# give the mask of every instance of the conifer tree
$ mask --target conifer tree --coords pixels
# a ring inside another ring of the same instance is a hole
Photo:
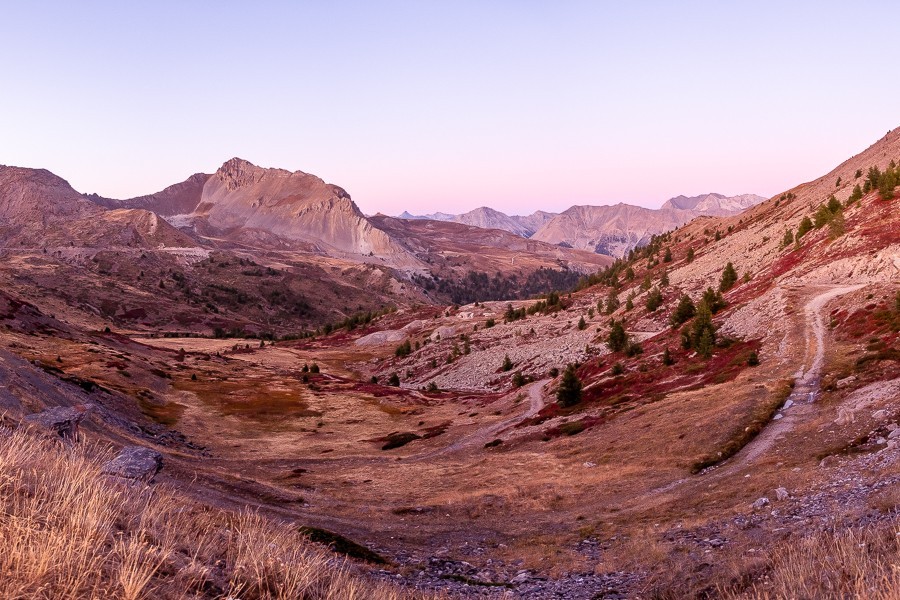
[[[729,261],[723,270],[719,285],[719,289],[721,292],[725,292],[732,288],[737,281],[738,278],[737,273],[732,263]]]
[[[577,374],[575,365],[569,364],[564,372],[563,376],[557,391],[557,400],[560,405],[564,407],[568,407],[576,404],[581,401],[582,383]]]
[[[611,351],[616,352],[622,351],[625,347],[628,341],[628,337],[621,321],[613,319],[610,324],[611,328],[608,338],[607,344]]]

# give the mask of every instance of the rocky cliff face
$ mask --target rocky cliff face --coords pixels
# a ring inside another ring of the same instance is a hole
[[[144,208],[157,213],[174,225],[195,235],[238,244],[282,249],[288,247],[338,256],[351,255],[381,260],[389,266],[402,267],[415,266],[416,261],[409,257],[402,246],[372,224],[361,212],[346,191],[311,174],[259,167],[243,159],[232,158],[212,175],[196,174],[184,182],[169,187],[159,193],[121,201],[93,197],[96,202],[109,207]]]

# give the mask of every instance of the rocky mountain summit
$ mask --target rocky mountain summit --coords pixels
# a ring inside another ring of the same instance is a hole
[[[539,211],[527,216],[511,216],[487,207],[481,207],[469,212],[457,215],[438,213],[416,216],[404,211],[398,218],[405,219],[449,221],[482,227],[503,230],[525,237],[553,244],[620,258],[632,249],[647,244],[652,237],[680,226],[699,216],[726,216],[736,214],[765,200],[762,196],[747,194],[729,197],[715,192],[692,197],[680,196],[669,199],[658,209],[650,209],[624,203],[608,206],[574,206],[559,214]]]

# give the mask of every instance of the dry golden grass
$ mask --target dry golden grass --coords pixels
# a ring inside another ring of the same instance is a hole
[[[893,526],[858,530],[853,528],[838,532],[821,532],[798,540],[794,539],[779,544],[771,551],[765,566],[765,575],[747,590],[724,590],[721,597],[728,599],[749,598],[763,600],[782,598],[813,599],[837,599],[900,600],[900,533]]]
[[[130,600],[157,598],[327,599],[394,600],[423,597],[365,579],[354,565],[306,539],[294,526],[247,512],[235,514],[189,503],[164,487],[126,486],[112,483],[100,473],[99,463],[109,454],[101,448],[89,445],[73,447],[6,428],[0,428],[0,597],[6,599],[120,598]]]

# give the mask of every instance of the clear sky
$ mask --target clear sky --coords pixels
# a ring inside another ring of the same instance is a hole
[[[501,1],[319,2],[96,2],[0,2],[0,164],[49,168],[81,191],[122,198],[153,192],[197,172],[211,172],[234,155],[260,165],[307,171],[345,188],[365,212],[459,212],[485,204],[513,214],[623,201],[656,207],[669,196],[707,192],[773,194],[823,174],[900,124],[900,78],[897,74],[900,3],[892,2]]]

